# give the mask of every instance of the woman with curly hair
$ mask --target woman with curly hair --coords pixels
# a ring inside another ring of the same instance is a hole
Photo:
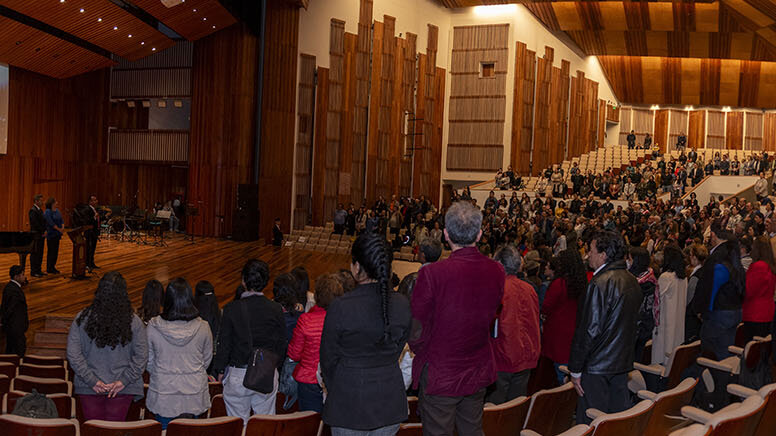
[[[371,232],[364,232],[354,242],[351,253],[351,271],[357,284],[355,289],[335,299],[328,307],[324,321],[320,347],[320,366],[328,395],[323,407],[323,421],[331,426],[332,436],[353,435],[387,436],[396,434],[401,422],[406,421],[408,414],[406,392],[399,365],[399,357],[409,337],[411,320],[410,305],[406,298],[391,289],[392,264],[392,249],[383,237]]]
[[[125,421],[132,401],[143,397],[143,375],[148,357],[146,330],[142,321],[133,311],[127,292],[126,282],[119,272],[108,272],[101,279],[91,304],[77,315],[69,330],[67,346],[67,359],[74,372],[74,392],[79,398],[85,420],[97,419],[112,421]]]
[[[587,286],[587,278],[585,266],[578,251],[574,249],[567,249],[562,251],[550,261],[551,268],[554,273],[554,278],[546,292],[541,308],[541,316],[544,321],[541,349],[541,354],[550,359],[554,363],[560,385],[564,375],[559,371],[559,367],[568,363],[576,321],[578,299],[583,296]]]

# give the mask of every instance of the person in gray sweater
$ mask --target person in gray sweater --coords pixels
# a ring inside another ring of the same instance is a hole
[[[91,304],[77,315],[69,330],[67,346],[67,359],[74,372],[74,394],[78,396],[85,420],[96,419],[112,421],[124,421],[133,400],[141,399],[144,393],[142,376],[148,359],[148,350],[145,326],[138,316],[134,314],[127,292],[126,282],[119,272],[108,272],[101,279]]]
[[[213,340],[209,324],[201,318],[192,298],[192,289],[184,278],[177,278],[168,285],[164,297],[162,315],[150,319],[147,329],[149,351],[148,368],[150,380],[146,403],[147,408],[162,425],[165,430],[169,422],[178,417],[185,418],[193,418],[207,411],[210,405],[207,370],[213,355]]]

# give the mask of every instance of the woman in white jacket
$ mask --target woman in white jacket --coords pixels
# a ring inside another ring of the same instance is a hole
[[[684,341],[685,317],[687,286],[684,257],[680,249],[674,245],[667,245],[663,251],[663,261],[657,287],[655,292],[656,300],[653,306],[653,311],[655,318],[655,327],[653,335],[651,364],[664,364],[674,349]]]
[[[151,319],[147,327],[147,333],[149,350],[147,371],[151,374],[146,403],[147,408],[166,429],[168,423],[176,418],[194,418],[207,411],[210,405],[207,370],[213,355],[213,339],[208,323],[200,318],[192,297],[192,290],[184,278],[177,278],[168,285],[164,297],[162,314]]]

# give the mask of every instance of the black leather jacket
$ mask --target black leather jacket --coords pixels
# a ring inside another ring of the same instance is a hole
[[[592,278],[583,300],[578,308],[576,329],[571,347],[571,352],[568,368],[572,373],[609,374],[618,374],[627,372],[633,369],[637,321],[642,300],[642,293],[638,282],[634,276],[626,270],[625,260],[619,260],[608,264]]]

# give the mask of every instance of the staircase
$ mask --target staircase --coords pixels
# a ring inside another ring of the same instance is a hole
[[[32,355],[52,356],[66,358],[66,349],[68,332],[74,318],[72,315],[52,314],[46,315],[43,329],[35,330],[32,345],[28,347],[26,353]]]

